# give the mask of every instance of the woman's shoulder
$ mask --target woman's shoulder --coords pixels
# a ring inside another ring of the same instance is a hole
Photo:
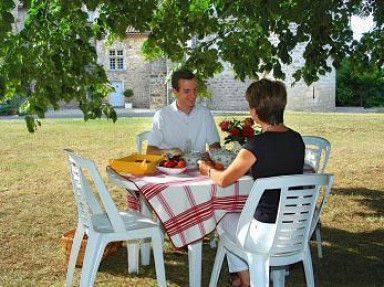
[[[263,143],[271,141],[279,141],[283,139],[301,139],[301,137],[300,133],[296,132],[296,131],[289,128],[285,131],[281,132],[266,132],[255,135],[253,139],[249,142],[254,142]]]

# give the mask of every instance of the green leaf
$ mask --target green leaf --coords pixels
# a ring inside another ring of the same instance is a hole
[[[36,129],[36,125],[35,120],[32,115],[28,115],[24,117],[26,124],[26,126],[27,128],[30,133],[34,133]]]
[[[108,105],[107,105],[103,108],[103,112],[104,114],[107,118],[108,119],[112,119],[114,124],[117,120],[117,116],[116,112],[112,106]]]

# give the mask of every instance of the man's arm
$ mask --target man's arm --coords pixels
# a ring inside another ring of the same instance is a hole
[[[147,154],[159,155],[163,155],[167,153],[169,153],[173,156],[181,156],[183,155],[183,151],[181,149],[177,148],[173,147],[175,148],[165,149],[161,149],[155,146],[149,146],[151,145],[147,146]]]

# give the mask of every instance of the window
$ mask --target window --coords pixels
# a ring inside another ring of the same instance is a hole
[[[123,50],[109,50],[109,66],[110,70],[122,70],[124,69],[124,65]]]

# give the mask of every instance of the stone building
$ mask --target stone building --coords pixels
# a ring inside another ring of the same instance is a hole
[[[115,106],[123,106],[124,102],[123,91],[128,88],[134,90],[133,104],[134,108],[146,108],[157,109],[173,101],[166,79],[169,69],[169,63],[165,59],[149,62],[144,59],[140,52],[141,46],[148,35],[128,30],[126,39],[120,42],[115,42],[110,46],[106,46],[103,40],[96,43],[99,63],[103,65],[106,71],[108,78],[118,91],[109,96],[109,102]],[[314,111],[332,111],[335,107],[335,71],[322,76],[319,81],[308,87],[304,82],[299,82],[292,86],[293,79],[292,75],[295,69],[303,64],[302,51],[303,45],[293,52],[293,64],[282,68],[287,73],[285,82],[288,92],[288,102],[287,109],[291,110]],[[224,65],[225,69],[221,74],[207,81],[208,90],[213,94],[211,98],[202,100],[211,110],[242,110],[247,111],[248,107],[244,97],[245,91],[251,81],[242,82],[234,78],[234,74],[229,65]]]

